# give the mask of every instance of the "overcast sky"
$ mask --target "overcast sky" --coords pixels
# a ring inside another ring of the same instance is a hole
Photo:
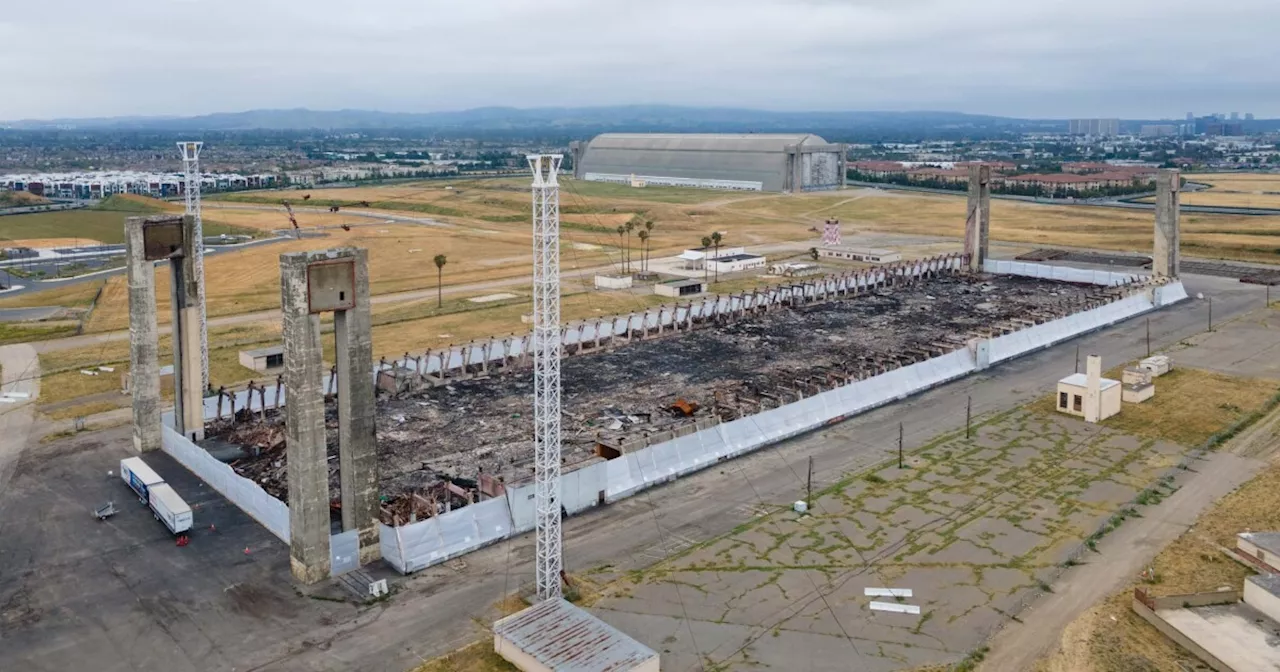
[[[524,107],[660,103],[790,110],[943,110],[1034,117],[1108,116],[1154,118],[1236,111],[1280,118],[1280,0],[623,0],[63,0],[47,5],[14,1],[22,10],[0,12],[0,61],[6,64],[0,95],[0,119],[142,115],[189,115],[263,108],[362,109],[421,112],[494,105]]]

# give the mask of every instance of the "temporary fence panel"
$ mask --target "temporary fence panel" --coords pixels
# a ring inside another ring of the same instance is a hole
[[[209,485],[283,541],[289,543],[289,509],[283,502],[267,493],[253,481],[240,476],[229,466],[223,463],[173,429],[168,422],[162,422],[162,449],[182,465]]]
[[[568,513],[575,514],[598,505],[602,502],[602,495],[607,489],[607,476],[606,463],[599,462],[589,466],[563,474],[561,478],[561,498],[563,505]]]
[[[354,529],[330,536],[330,575],[336,577],[359,568],[360,564],[359,555],[359,531]]]
[[[507,488],[505,498],[512,521],[513,530],[518,533],[534,529],[536,525],[536,484],[530,483],[522,486]]]
[[[380,543],[386,560],[404,574],[446,561],[512,535],[511,519],[505,498],[497,498],[477,503],[414,523],[394,528],[390,535],[380,533]],[[393,558],[387,558],[387,552],[394,554]]]

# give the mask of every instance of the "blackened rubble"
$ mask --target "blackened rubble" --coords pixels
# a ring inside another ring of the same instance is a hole
[[[625,451],[646,445],[645,434],[692,431],[692,423],[734,418],[954,349],[974,337],[1060,317],[1109,299],[1100,287],[1021,277],[951,275],[847,298],[741,317],[736,321],[567,358],[562,362],[564,461],[567,469],[597,459],[597,442]],[[440,492],[445,480],[471,488],[481,472],[512,483],[532,476],[532,371],[527,368],[427,388],[395,398],[383,396],[376,406],[382,494],[393,501],[417,492],[438,503],[450,498]],[[238,471],[261,482],[271,494],[285,498],[284,453],[274,433],[256,430],[278,447],[234,464]],[[335,422],[330,408],[330,455],[337,455]],[[691,415],[671,409],[680,399],[699,409]],[[337,492],[337,458],[331,459],[331,487]]]

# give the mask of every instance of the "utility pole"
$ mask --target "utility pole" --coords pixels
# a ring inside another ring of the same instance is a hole
[[[1148,316],[1146,319],[1146,356],[1149,357],[1151,356],[1150,323],[1150,319]]]
[[[970,394],[967,398],[966,415],[966,430],[965,439],[971,439],[971,420],[972,398]]]
[[[898,452],[898,469],[904,469],[903,444],[903,423],[900,422],[899,427]]]
[[[536,504],[536,550],[535,555],[537,596],[539,600],[561,598],[562,543],[560,474],[561,470],[561,393],[560,362],[562,346],[560,338],[560,225],[558,173],[563,155],[529,155],[527,159],[532,170],[533,232],[533,303],[534,419]]]
[[[813,457],[809,455],[808,462],[808,472],[806,484],[806,506],[810,508],[812,507],[812,485],[813,463]]]
[[[177,143],[183,158],[185,185],[185,206],[186,214],[193,216],[195,221],[194,236],[194,256],[193,265],[195,282],[197,286],[197,300],[200,308],[198,322],[199,340],[201,351],[201,371],[200,388],[206,392],[210,389],[207,328],[206,297],[203,259],[204,249],[201,208],[201,177],[199,163],[199,156],[203,143],[198,141]]]
[[[1207,297],[1208,303],[1208,331],[1213,332],[1212,313],[1212,297]]]
[[[1075,355],[1075,373],[1079,374],[1079,345],[1077,345]]]

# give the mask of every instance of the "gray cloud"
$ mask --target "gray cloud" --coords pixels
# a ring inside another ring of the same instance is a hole
[[[1274,0],[1236,0],[1226,5],[1185,0],[654,0],[642,3],[611,0],[305,0],[61,0],[56,11],[0,15],[0,61],[9,65],[0,98],[0,119],[201,113],[273,107],[360,108],[396,111],[437,111],[487,105],[533,106],[655,103],[755,107],[770,109],[939,109],[1026,116],[1179,117],[1187,111],[1252,111],[1262,116],[1280,116],[1279,3]]]

